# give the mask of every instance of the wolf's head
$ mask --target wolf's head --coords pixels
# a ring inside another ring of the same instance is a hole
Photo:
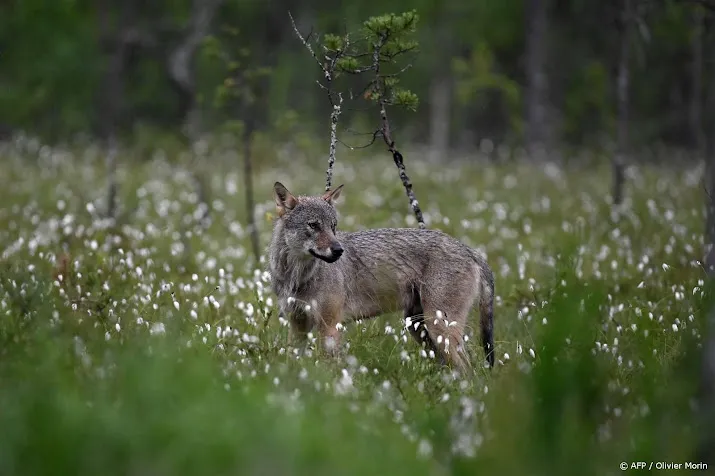
[[[277,210],[278,218],[282,225],[285,244],[292,254],[310,256],[320,259],[328,263],[332,263],[338,260],[343,253],[343,248],[335,235],[337,223],[337,215],[333,201],[338,198],[341,192],[343,185],[318,197],[296,197],[288,191],[282,183],[276,181],[273,192]]]

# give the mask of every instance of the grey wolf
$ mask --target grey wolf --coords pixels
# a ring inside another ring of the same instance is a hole
[[[289,319],[293,335],[304,340],[307,333],[317,328],[322,347],[333,355],[339,343],[338,325],[346,321],[371,318],[386,313],[403,311],[410,333],[418,343],[433,351],[437,359],[459,371],[471,370],[464,337],[469,312],[476,303],[479,310],[482,344],[489,367],[494,367],[493,312],[494,282],[492,270],[480,253],[445,233],[435,229],[389,228],[350,232],[338,231],[338,216],[334,202],[340,196],[343,185],[320,196],[294,196],[281,182],[275,182],[273,192],[277,214],[269,250],[269,263],[272,288],[278,299],[279,310]]]

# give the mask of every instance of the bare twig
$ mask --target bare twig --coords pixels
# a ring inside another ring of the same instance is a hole
[[[290,11],[288,14],[291,20],[292,25],[295,32],[298,37],[303,44],[308,50],[319,66],[323,72],[327,80],[330,81],[332,80],[332,73],[324,66],[323,62],[319,59],[311,45],[308,40],[312,34],[312,32],[308,36],[308,38],[304,37],[300,32]]]
[[[337,135],[337,126],[342,109],[343,97],[341,93],[337,94],[338,101],[336,103],[332,86],[335,76],[335,72],[338,61],[345,55],[345,51],[349,48],[350,42],[347,32],[344,37],[344,43],[341,48],[331,52],[326,48],[325,63],[320,60],[314,50],[309,41],[310,36],[304,37],[300,32],[290,11],[289,15],[294,30],[297,36],[313,57],[325,76],[326,86],[318,81],[318,85],[327,92],[327,97],[332,108],[330,116],[330,142],[328,163],[328,167],[326,173],[326,182],[325,191],[329,191],[332,184],[333,169],[336,158],[336,147],[338,142]]]
[[[333,110],[331,114],[330,150],[329,155],[328,168],[326,172],[326,183],[325,192],[330,191],[333,171],[333,167],[335,162],[337,139],[337,126],[343,100],[342,93],[338,93],[339,102],[333,105]]]
[[[352,150],[364,149],[373,145],[377,138],[379,136],[383,133],[381,129],[378,129],[372,133],[366,133],[372,135],[372,138],[370,142],[364,145],[360,146],[351,146],[347,144],[341,140],[339,140],[339,142],[349,149]]]

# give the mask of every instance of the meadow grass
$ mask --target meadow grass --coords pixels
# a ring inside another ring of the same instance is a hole
[[[231,150],[211,150],[195,167],[206,179],[211,211],[208,225],[199,224],[198,196],[185,161],[156,150],[147,162],[127,156],[120,161],[120,212],[116,222],[102,217],[106,184],[101,153],[93,148],[66,150],[42,147],[29,141],[4,148],[0,162],[0,474],[144,475],[215,474],[395,475],[496,474],[617,474],[622,461],[697,461],[698,420],[694,411],[705,310],[710,299],[700,262],[704,213],[699,168],[675,170],[634,167],[625,205],[615,211],[608,202],[609,174],[606,166],[564,168],[476,161],[435,165],[407,153],[407,167],[429,227],[442,229],[484,252],[496,275],[495,328],[497,366],[486,370],[473,312],[470,349],[477,376],[465,380],[440,367],[409,338],[401,316],[393,315],[345,326],[343,358],[333,361],[312,345],[304,354],[291,345],[287,322],[279,316],[264,261],[255,264],[250,255],[240,162]],[[372,155],[345,154],[336,166],[334,184],[347,184],[338,203],[342,230],[416,225],[389,155]],[[264,248],[271,236],[272,184],[278,179],[297,194],[322,193],[325,163],[300,157],[259,157],[256,164],[257,219]]]

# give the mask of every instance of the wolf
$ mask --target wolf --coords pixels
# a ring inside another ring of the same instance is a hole
[[[335,202],[343,189],[342,185],[319,196],[294,196],[281,182],[275,182],[273,192],[277,215],[269,248],[269,268],[272,288],[277,297],[280,312],[288,317],[293,335],[303,342],[308,333],[316,329],[324,350],[333,355],[338,352],[340,324],[349,320],[361,320],[392,312],[402,311],[411,335],[421,345],[432,352],[440,362],[462,372],[472,371],[472,367],[465,346],[465,333],[469,311],[477,302],[480,315],[481,338],[486,360],[490,368],[494,366],[493,313],[494,283],[493,273],[484,256],[446,233],[432,229],[388,228],[349,232],[339,231]]]

